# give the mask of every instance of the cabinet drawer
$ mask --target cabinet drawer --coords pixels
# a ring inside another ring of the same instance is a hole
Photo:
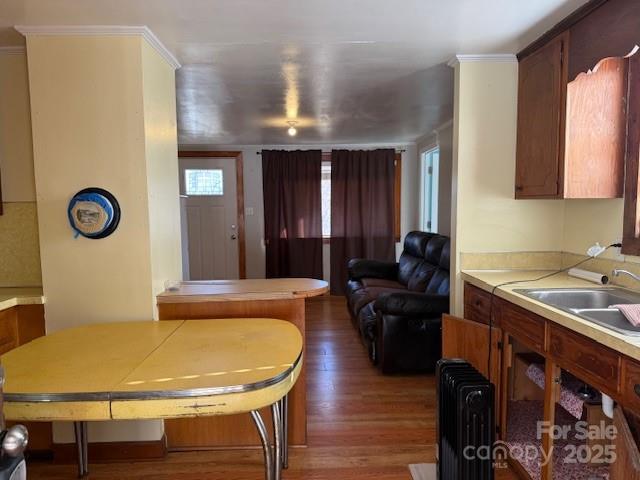
[[[588,338],[555,325],[550,325],[549,336],[549,352],[558,365],[595,387],[612,396],[616,397],[619,390],[621,356],[616,352],[607,348]]]
[[[464,316],[466,319],[486,324],[489,324],[489,317],[491,310],[491,294],[483,290],[468,283],[465,283],[464,296]],[[494,303],[493,308],[494,320],[497,307],[496,303]]]
[[[626,409],[633,410],[636,414],[640,415],[640,363],[624,357],[623,362],[622,397],[623,404]]]
[[[503,330],[528,347],[539,353],[544,353],[545,349],[545,330],[547,322],[544,318],[510,303],[505,301],[501,301],[500,312],[500,322]]]

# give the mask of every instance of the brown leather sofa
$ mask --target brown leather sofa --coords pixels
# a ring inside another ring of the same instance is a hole
[[[441,314],[449,312],[449,285],[450,241],[448,237],[435,234],[415,231],[408,234],[405,239],[403,252],[398,263],[389,263],[363,259],[351,259],[348,265],[349,275],[346,295],[352,320],[369,352],[371,360],[380,366],[383,372],[414,371],[430,372],[435,370],[435,364],[441,357]]]

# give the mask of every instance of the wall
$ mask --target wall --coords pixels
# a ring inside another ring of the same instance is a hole
[[[150,246],[152,303],[155,304],[155,295],[165,289],[165,280],[182,280],[181,229],[179,194],[179,178],[177,156],[177,134],[175,80],[174,70],[147,42],[142,43],[142,72],[147,186]],[[154,307],[154,319],[158,311]]]
[[[38,286],[42,283],[38,234],[35,183],[34,179],[30,113],[26,53],[22,51],[0,49],[0,172],[4,213],[0,218],[0,287],[13,286]]]
[[[88,323],[152,319],[155,315],[155,294],[161,290],[164,280],[180,276],[180,246],[177,174],[174,72],[161,65],[156,53],[148,49],[140,36],[103,37],[29,36],[27,42],[32,115],[34,160],[39,224],[47,332]],[[66,218],[67,203],[72,194],[88,186],[99,186],[112,192],[119,200],[122,210],[121,224],[113,235],[98,241],[74,237]],[[163,435],[162,421],[146,422],[106,422],[90,425],[90,441],[157,440]],[[72,441],[71,429],[56,425],[53,436],[56,442]],[[165,221],[177,227],[166,228]]]
[[[455,278],[452,289],[452,310],[458,314],[462,311],[462,284],[459,271],[459,252],[558,251],[563,247],[564,215],[564,203],[552,200],[514,200],[517,93],[517,64],[514,57],[511,61],[490,60],[459,63],[455,65],[454,131],[453,165],[452,248],[452,274]]]
[[[315,149],[330,150],[334,148],[359,149],[386,148],[392,147],[406,149],[402,156],[401,234],[403,239],[407,232],[418,228],[419,168],[415,144],[391,144],[377,145],[368,144],[364,145],[282,145],[278,146],[270,145],[217,145],[213,146],[193,145],[185,145],[180,148],[187,150],[198,150],[242,151],[244,163],[244,177],[245,209],[253,209],[254,215],[245,215],[247,278],[265,278],[264,217],[262,189],[262,163],[261,156],[257,153],[264,149],[282,149],[286,150],[301,149]],[[329,264],[329,245],[324,245],[323,251],[324,269],[324,277],[327,281],[330,275]],[[397,252],[401,252],[401,242],[396,247]]]
[[[450,236],[451,232],[451,210],[452,176],[453,134],[453,122],[450,121],[437,128],[430,134],[425,135],[416,141],[418,157],[418,163],[420,174],[420,180],[424,175],[421,166],[421,155],[422,153],[435,147],[439,147],[439,168],[438,191],[438,219],[437,232],[443,235]]]

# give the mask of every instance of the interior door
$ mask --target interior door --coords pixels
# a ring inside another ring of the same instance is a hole
[[[188,269],[184,268],[186,280],[235,279],[239,278],[238,250],[238,221],[235,158],[180,158],[180,193],[182,197],[184,220],[183,225],[187,251],[185,256],[188,260]]]

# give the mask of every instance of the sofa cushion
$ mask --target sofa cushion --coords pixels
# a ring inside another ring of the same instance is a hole
[[[450,277],[449,271],[444,269],[438,268],[431,279],[425,291],[425,293],[440,295],[449,295]]]
[[[405,287],[397,281],[375,278],[363,278],[361,281],[363,286],[367,288],[370,287],[383,287],[393,289],[404,289]]]
[[[427,263],[435,266],[439,265],[442,255],[443,248],[450,243],[448,238],[443,236],[434,236],[428,240],[424,252],[424,257]]]
[[[424,292],[431,279],[435,272],[437,267],[425,261],[423,261],[414,271],[409,280],[408,285],[408,290],[415,292]]]
[[[369,303],[373,301],[381,294],[387,292],[406,292],[406,288],[396,289],[392,289],[380,286],[378,287],[364,287],[354,292],[349,299],[350,308],[354,316],[358,316],[361,309]]]

